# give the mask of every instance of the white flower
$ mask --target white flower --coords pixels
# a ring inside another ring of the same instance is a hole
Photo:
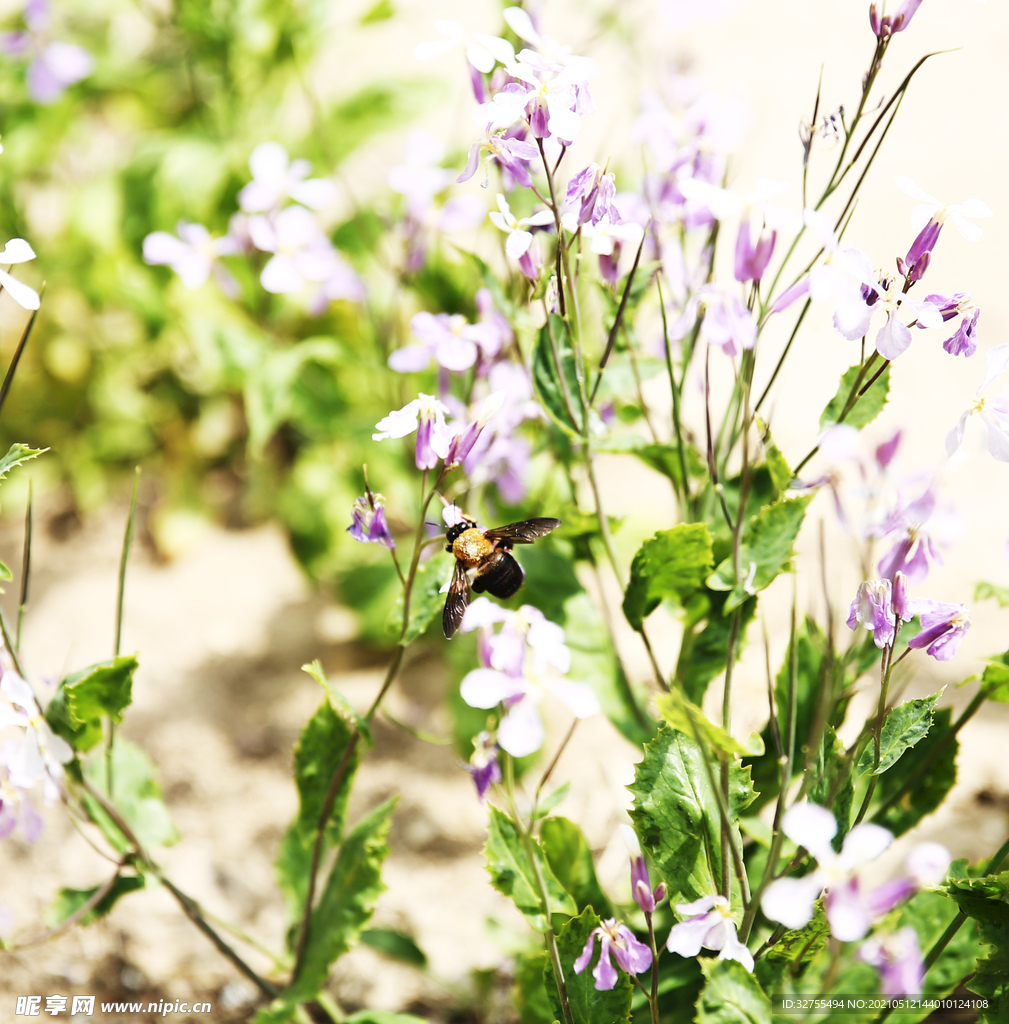
[[[594,225],[590,222],[583,224],[582,229],[583,235],[591,241],[591,250],[594,254],[611,256],[613,252],[615,243],[620,242],[635,250],[640,243],[644,233],[643,228],[635,222],[625,222],[612,225],[607,215]]]
[[[757,179],[754,188],[745,195],[731,190],[720,188],[698,178],[686,178],[678,183],[680,190],[688,201],[707,208],[716,219],[752,223],[758,231],[766,225],[770,229],[794,234],[798,233],[802,223],[799,217],[791,211],[770,205],[769,201],[780,195],[788,189],[787,183],[777,183],[765,178]]]
[[[835,853],[831,842],[837,831],[837,824],[833,814],[825,808],[809,803],[795,804],[786,812],[781,826],[785,835],[814,856],[818,865],[813,872],[800,878],[783,878],[771,883],[760,902],[765,916],[792,929],[801,928],[812,919],[815,901],[824,889],[828,890],[826,914],[833,936],[842,941],[853,941],[865,936],[871,922],[871,911],[860,894],[856,874],[858,869],[878,857],[892,842],[893,836],[888,830],[870,823],[857,824],[845,837],[840,853]]]
[[[483,73],[490,73],[497,62],[507,64],[514,60],[514,50],[510,43],[500,38],[479,33],[473,34],[469,33],[455,20],[436,20],[434,24],[435,29],[447,38],[421,43],[415,48],[415,58],[419,60],[427,60],[435,58],[461,44],[465,49],[467,60],[477,70]]]
[[[978,241],[982,235],[982,229],[970,220],[993,216],[991,209],[981,200],[974,198],[968,199],[960,204],[945,205],[940,200],[921,189],[911,178],[900,176],[895,176],[896,185],[910,197],[919,200],[920,204],[912,211],[911,220],[912,229],[917,233],[931,220],[941,225],[948,216],[956,226],[963,237],[970,241]]]
[[[694,957],[704,948],[720,950],[718,960],[729,959],[738,961],[751,973],[754,968],[754,960],[746,946],[738,940],[735,924],[728,899],[721,896],[705,896],[689,904],[677,905],[676,910],[681,915],[688,915],[687,919],[673,926],[666,943],[666,949],[685,957]]]
[[[38,293],[15,278],[5,270],[0,270],[0,285],[23,308],[31,310],[37,310],[41,307]],[[26,262],[34,259],[36,255],[29,244],[24,239],[16,238],[8,241],[0,254],[0,264],[16,264]]]
[[[1009,462],[1009,401],[1006,397],[990,398],[982,397],[982,393],[993,379],[1009,368],[1009,343],[991,348],[986,354],[987,372],[976,393],[975,399],[946,437],[946,452],[951,456],[959,449],[963,441],[966,423],[970,416],[977,413],[987,428],[987,443],[990,454],[999,461]]]
[[[317,209],[329,203],[335,194],[335,185],[327,179],[306,179],[311,167],[307,160],[290,161],[286,149],[277,142],[267,142],[256,147],[250,156],[249,167],[254,179],[239,192],[238,201],[242,209],[250,213],[260,213],[276,208],[285,200],[289,198],[310,208]]]
[[[180,220],[177,225],[178,238],[164,231],[153,232],[145,237],[143,245],[143,260],[150,265],[168,265],[181,279],[186,288],[195,289],[203,285],[215,267],[215,261],[221,256],[234,254],[240,251],[240,244],[229,235],[214,239],[203,225]]]
[[[508,234],[505,248],[507,255],[514,259],[519,259],[529,250],[534,236],[526,228],[532,226],[542,226],[553,223],[553,214],[548,210],[541,211],[528,218],[517,219],[512,213],[506,197],[499,193],[497,197],[498,211],[489,212],[489,219],[498,229]]]

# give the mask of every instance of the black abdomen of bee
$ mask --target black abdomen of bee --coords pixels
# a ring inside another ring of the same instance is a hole
[[[525,577],[524,571],[516,559],[507,551],[496,551],[478,569],[471,588],[478,593],[487,592],[496,597],[503,599],[513,596],[521,587]]]

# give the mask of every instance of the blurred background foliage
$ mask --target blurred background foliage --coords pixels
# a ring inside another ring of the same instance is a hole
[[[257,277],[268,253],[225,259],[242,292],[234,302],[212,281],[191,292],[168,267],[144,265],[142,239],[153,230],[173,231],[179,219],[203,223],[215,237],[226,234],[254,146],[273,139],[312,163],[314,176],[340,175],[341,161],[375,135],[403,126],[444,95],[438,81],[418,76],[360,82],[352,93],[322,97],[311,90],[312,69],[329,39],[331,5],[317,0],[179,0],[175,3],[98,0],[61,3],[53,12],[52,34],[84,45],[96,59],[93,73],[49,105],[34,102],[26,89],[24,61],[0,61],[2,231],[29,239],[39,257],[22,274],[37,287],[45,278],[45,299],[1,427],[6,437],[53,449],[40,471],[50,486],[64,485],[73,511],[91,513],[120,490],[137,462],[157,484],[150,524],[154,543],[168,556],[183,542],[188,519],[208,516],[233,527],[279,516],[304,567],[324,579],[345,559],[375,562],[375,554],[343,540],[353,497],[361,491],[361,464],[370,460],[373,484],[396,496],[402,453],[369,439],[376,420],[404,401],[406,382],[378,372],[389,350],[403,343],[409,313],[417,308],[470,314],[478,281],[475,268],[431,255],[424,269],[410,277],[395,271],[396,254],[379,248],[398,215],[398,196],[346,209],[326,223],[332,239],[369,286],[365,303],[333,302],[320,316],[310,316],[288,297],[265,293]],[[383,0],[361,17],[357,32],[393,15],[393,5]],[[24,27],[18,7],[2,23],[10,31]],[[13,350],[21,322],[1,339],[5,353]]]

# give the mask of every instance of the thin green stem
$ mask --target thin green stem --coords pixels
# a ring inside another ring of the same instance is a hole
[[[29,477],[24,526],[24,536],[19,598],[15,640],[15,644],[20,650],[20,643],[23,619],[27,604],[30,573],[30,564],[33,524],[32,481]]]
[[[652,954],[651,977],[651,989],[649,1000],[652,1024],[659,1024],[658,999],[658,962],[659,954],[656,942],[653,920],[653,915],[645,911],[645,916],[649,934],[649,941]]]

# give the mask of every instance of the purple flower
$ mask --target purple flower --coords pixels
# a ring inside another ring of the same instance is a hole
[[[537,706],[542,691],[547,690],[563,702],[578,719],[599,713],[599,703],[588,684],[572,682],[565,677],[571,666],[571,657],[562,627],[546,619],[539,610],[527,605],[516,611],[504,610],[483,596],[473,601],[465,612],[460,628],[464,633],[478,629],[478,651],[483,667],[473,670],[461,681],[460,694],[469,706],[488,710],[502,705],[505,712],[498,730],[498,742],[504,750],[518,758],[538,750],[544,739],[544,728]],[[499,632],[493,632],[495,624],[503,624]]]
[[[192,289],[201,288],[212,272],[224,292],[231,298],[235,298],[239,292],[237,281],[217,262],[219,257],[240,252],[240,244],[229,235],[214,239],[204,226],[180,220],[176,228],[178,237],[162,231],[153,232],[145,237],[143,244],[143,260],[150,265],[168,265],[181,279],[186,288]]]
[[[368,490],[365,495],[356,499],[352,511],[352,525],[347,528],[351,536],[360,543],[381,543],[390,550],[395,550],[395,544],[388,526],[385,513],[384,497]]]
[[[864,581],[859,587],[855,598],[850,605],[846,623],[853,631],[860,624],[872,632],[875,645],[879,648],[883,648],[892,642],[895,630],[891,583],[889,579]]]
[[[493,161],[522,187],[531,188],[533,184],[528,165],[531,161],[539,160],[540,154],[536,145],[513,135],[488,132],[485,138],[473,143],[470,149],[466,167],[456,180],[458,184],[470,180],[478,169],[481,154],[486,154],[488,161]],[[524,128],[518,131],[524,136]]]
[[[899,537],[891,549],[879,560],[878,567],[881,577],[892,579],[897,571],[905,573],[910,583],[915,585],[925,581],[932,561],[943,563],[935,543],[925,527],[936,511],[936,494],[930,485],[918,498],[906,504],[901,503],[886,518],[883,522],[870,530],[869,536],[882,537],[896,533]]]
[[[459,424],[453,437],[445,461],[446,467],[462,464],[471,451],[490,420],[496,415],[503,405],[505,397],[504,392],[495,392],[488,396],[482,403],[476,416],[471,422]]]
[[[754,960],[746,946],[738,940],[729,902],[723,896],[705,896],[689,904],[679,905],[675,908],[680,915],[693,915],[673,926],[666,942],[666,949],[685,957],[695,957],[702,948],[719,950],[719,960],[729,959],[738,961],[751,973],[754,968]]]
[[[394,370],[401,373],[418,372],[428,368],[432,359],[444,369],[461,372],[473,366],[485,344],[493,350],[499,338],[493,327],[483,324],[469,324],[461,314],[435,314],[420,312],[411,317],[411,329],[420,343],[406,346],[395,351],[389,356],[388,365]]]
[[[649,914],[654,912],[657,904],[665,898],[666,888],[662,882],[652,890],[647,866],[636,833],[629,825],[620,825],[620,831],[631,858],[631,881],[633,897],[643,912]]]
[[[892,908],[874,897],[874,892],[863,893],[857,875],[858,869],[875,859],[887,849],[894,837],[887,829],[865,822],[852,828],[845,838],[840,853],[835,852],[831,842],[837,831],[837,821],[828,809],[813,804],[794,804],[785,814],[782,824],[785,835],[800,846],[805,848],[816,858],[817,868],[801,878],[781,878],[772,883],[764,893],[760,906],[767,917],[792,929],[801,928],[812,919],[815,903],[824,889],[828,890],[826,914],[833,936],[842,941],[856,941],[868,932],[874,915]]]
[[[691,331],[702,308],[703,316],[700,333],[707,343],[719,346],[730,358],[738,355],[741,349],[752,349],[756,339],[756,325],[752,314],[738,296],[719,286],[708,284],[703,286],[689,303],[676,323],[670,329],[670,339],[679,342]]]
[[[500,782],[502,778],[498,757],[498,745],[488,731],[481,731],[473,740],[473,751],[469,764],[464,766],[471,775],[477,790],[478,798],[483,801],[490,786]]]
[[[36,102],[47,104],[59,99],[67,87],[89,76],[94,68],[93,58],[88,51],[79,46],[61,41],[51,41],[49,37],[49,6],[46,0],[28,0],[24,5],[24,17],[28,31],[5,34],[0,40],[0,47],[11,56],[31,55],[31,60],[25,77],[30,95]]]
[[[949,661],[955,654],[971,624],[969,612],[965,605],[939,602],[927,599],[918,599],[910,603],[911,611],[921,617],[922,630],[908,642],[908,646],[914,649],[927,648],[926,653],[941,661]]]
[[[910,621],[913,616],[907,594],[908,580],[904,573],[898,570],[894,576],[892,586],[892,607],[896,618],[903,622]]]
[[[881,472],[885,471],[894,457],[902,437],[902,431],[898,430],[890,440],[877,446],[874,453],[877,466]]]
[[[589,222],[596,226],[605,218],[616,225],[621,219],[615,203],[616,191],[614,174],[604,172],[597,164],[592,163],[572,177],[567,187],[566,198],[569,204],[579,203],[576,227]]]
[[[445,405],[432,396],[420,393],[417,398],[399,410],[391,412],[376,425],[376,431],[372,436],[373,440],[405,437],[416,431],[417,437],[415,458],[417,469],[432,469],[447,455],[450,442],[450,433],[445,421],[445,415],[450,411]]]
[[[754,245],[750,222],[744,220],[740,225],[736,243],[734,276],[738,282],[760,281],[772,257],[778,232],[764,230],[758,236],[757,241]]]
[[[906,28],[923,0],[903,0],[894,14],[881,16],[875,2],[871,2],[869,12],[870,24],[875,35],[879,38],[885,38]]]
[[[574,964],[575,973],[580,974],[587,968],[592,958],[596,936],[600,938],[600,953],[598,962],[592,973],[595,980],[595,988],[600,991],[612,990],[617,982],[619,976],[609,960],[612,953],[620,969],[629,974],[637,975],[647,970],[652,964],[652,952],[647,946],[637,940],[628,927],[614,918],[603,920],[600,926],[591,931],[583,951]]]
[[[880,989],[882,995],[892,997],[921,995],[925,973],[924,963],[915,928],[908,926],[890,935],[882,937],[873,936],[861,945],[858,955],[861,960],[880,970]]]

